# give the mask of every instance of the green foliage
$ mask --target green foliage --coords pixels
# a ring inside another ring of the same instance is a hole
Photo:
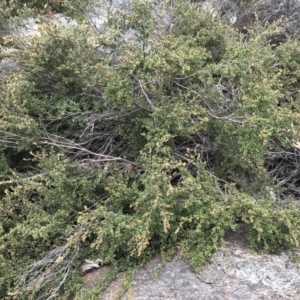
[[[7,0],[7,4],[13,11],[13,13],[18,13],[18,11],[25,7],[27,7],[31,9],[34,13],[42,13],[54,11],[59,12],[62,10],[63,0],[30,0],[32,1],[24,0]]]
[[[283,205],[290,185],[297,185],[297,166],[299,134],[299,86],[300,78],[299,41],[291,38],[277,48],[269,44],[269,36],[280,30],[275,24],[263,27],[256,23],[246,40],[234,29],[202,12],[197,3],[189,4],[185,1],[178,1],[168,8],[174,27],[163,24],[156,16],[164,10],[146,1],[133,1],[131,13],[119,10],[109,17],[105,28],[94,31],[86,22],[69,28],[46,24],[40,26],[40,34],[25,42],[13,39],[19,69],[1,78],[0,89],[2,104],[0,108],[0,190],[1,196],[0,217],[0,268],[6,272],[0,276],[1,298],[47,299],[60,291],[63,285],[66,295],[71,291],[73,282],[79,290],[78,276],[69,276],[85,258],[100,259],[104,263],[129,272],[158,253],[168,256],[179,250],[198,268],[218,250],[220,240],[228,228],[235,229],[239,221],[248,225],[251,245],[254,249],[272,252],[299,247],[300,236],[299,209],[296,205]],[[70,10],[75,10],[77,3],[66,2]],[[103,291],[102,286],[94,292],[98,295]]]

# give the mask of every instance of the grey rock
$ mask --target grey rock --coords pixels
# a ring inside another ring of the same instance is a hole
[[[179,255],[175,256],[173,260],[163,264],[159,255],[150,261],[150,262],[139,269],[132,283],[132,288],[131,297],[128,292],[122,295],[121,300],[131,299],[138,300],[169,300],[173,299],[192,300],[273,300],[281,299],[288,300],[295,300],[300,299],[300,270],[299,265],[293,264],[286,252],[280,255],[260,254],[254,253],[248,246],[248,242],[246,237],[246,229],[242,227],[236,232],[228,232],[226,236],[221,251],[217,252],[205,266],[202,272],[198,273],[194,271],[187,260]],[[114,299],[114,294],[122,282],[122,274],[120,274],[115,281],[113,281],[101,299],[105,300]],[[90,289],[98,284],[104,273],[101,269],[95,271],[86,278],[86,288]]]
[[[16,62],[14,60],[7,58],[5,58],[1,60],[0,67],[0,72],[2,72],[6,74],[7,74],[15,70],[16,70],[17,66]]]

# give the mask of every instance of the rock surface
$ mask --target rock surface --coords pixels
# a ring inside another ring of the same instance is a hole
[[[227,234],[221,251],[215,254],[210,262],[206,264],[202,273],[195,273],[187,260],[179,256],[163,265],[159,256],[155,258],[143,267],[139,269],[128,292],[122,295],[120,299],[125,300],[129,299],[140,300],[169,300],[173,299],[192,300],[261,300],[273,300],[282,299],[295,300],[300,299],[300,266],[294,264],[286,253],[279,255],[262,254],[258,255],[249,248],[245,235],[245,229],[241,228],[236,232],[231,232]],[[86,288],[90,289],[98,284],[109,268],[104,267],[86,275]],[[107,300],[116,299],[116,293],[119,293],[123,277],[121,273],[111,284],[101,299]]]

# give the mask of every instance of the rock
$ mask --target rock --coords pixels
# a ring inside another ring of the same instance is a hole
[[[14,60],[7,58],[5,58],[1,60],[0,67],[0,72],[2,72],[6,74],[7,74],[15,70],[16,70],[17,66],[16,62]]]
[[[260,255],[252,251],[248,246],[245,227],[241,226],[236,232],[228,232],[223,243],[222,250],[216,253],[210,262],[205,265],[201,274],[194,271],[187,260],[178,255],[171,261],[163,264],[159,256],[156,257],[139,269],[132,283],[132,288],[126,293],[119,299],[150,300],[170,300],[174,299],[191,300],[260,300],[275,300],[280,299],[293,300],[300,299],[300,266],[293,264],[286,252],[279,255],[264,254]],[[87,274],[85,287],[89,289],[98,284],[109,269],[107,266],[90,274]],[[119,291],[124,276],[120,273],[110,285],[101,299],[105,300],[114,299],[115,291]]]

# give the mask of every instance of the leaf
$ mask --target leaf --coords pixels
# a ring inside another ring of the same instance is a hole
[[[296,142],[298,143],[294,143],[293,146],[298,149],[300,149],[300,142]]]
[[[102,260],[100,259],[95,260],[95,261],[87,259],[85,259],[85,263],[81,266],[81,271],[84,272],[91,270],[95,268],[99,268],[101,266],[98,264],[102,264]]]

